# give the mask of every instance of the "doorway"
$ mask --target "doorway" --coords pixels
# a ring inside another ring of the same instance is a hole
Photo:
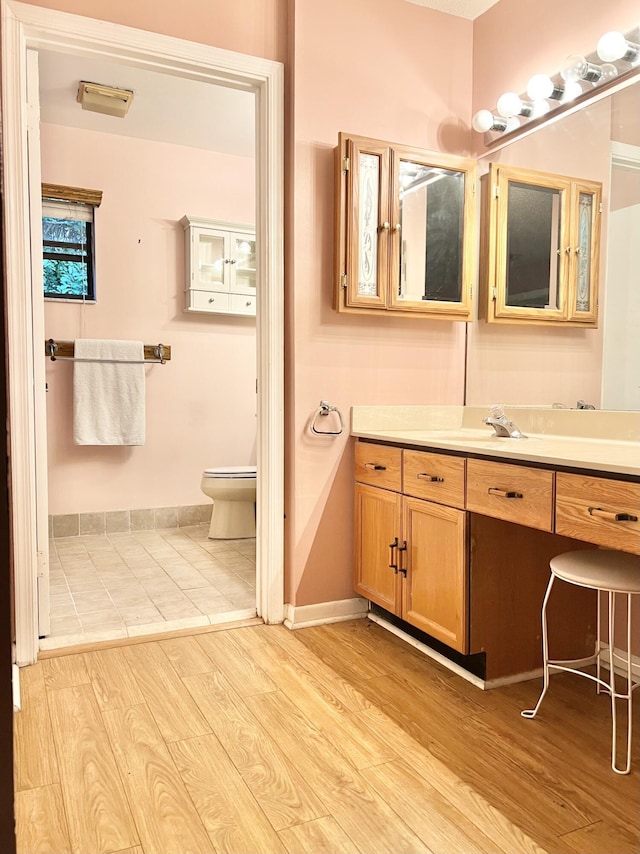
[[[257,273],[260,286],[257,316],[257,552],[256,597],[258,614],[267,622],[281,622],[283,614],[283,581],[282,486],[283,454],[282,423],[283,378],[282,245],[282,127],[283,121],[282,68],[280,64],[128,28],[5,1],[3,5],[3,88],[5,140],[5,196],[7,204],[7,240],[9,352],[14,554],[16,569],[16,661],[24,665],[37,658],[37,576],[42,570],[42,531],[37,529],[47,500],[38,471],[39,414],[45,390],[37,382],[36,361],[42,358],[42,336],[37,325],[37,308],[25,285],[30,279],[30,233],[28,203],[28,150],[23,118],[28,108],[21,93],[25,91],[28,48],[109,59],[134,68],[158,72],[164,75],[254,92],[256,103],[256,237],[258,245]]]

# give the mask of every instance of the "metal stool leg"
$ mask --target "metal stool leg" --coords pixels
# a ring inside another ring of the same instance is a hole
[[[632,717],[632,693],[633,689],[632,676],[631,643],[631,595],[626,593],[627,607],[627,648],[624,660],[626,664],[626,694],[620,694],[615,691],[614,653],[615,593],[609,591],[609,650],[610,670],[609,681],[611,697],[612,721],[612,770],[621,775],[629,774],[631,761]],[[617,766],[617,714],[616,699],[627,699],[627,744],[626,763],[623,769]]]
[[[542,634],[543,656],[543,687],[535,708],[521,711],[521,716],[527,718],[534,718],[549,687],[549,669],[548,638],[546,610],[548,602],[555,578],[553,571],[550,578],[542,605]]]

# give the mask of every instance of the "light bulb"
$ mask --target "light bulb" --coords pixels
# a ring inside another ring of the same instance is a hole
[[[500,96],[497,102],[497,110],[500,115],[506,118],[510,118],[518,115],[531,116],[533,109],[533,105],[522,101],[516,93],[512,92],[507,92]]]
[[[597,46],[597,51],[598,57],[606,63],[613,62],[621,59],[633,63],[640,57],[640,45],[635,44],[627,41],[621,32],[608,32],[601,37]]]
[[[472,125],[475,131],[481,133],[487,132],[493,130],[505,131],[507,128],[507,123],[503,118],[493,115],[490,110],[483,109],[477,112],[474,116],[472,121]]]
[[[602,83],[616,76],[618,72],[616,67],[611,64],[598,65],[588,62],[582,55],[573,55],[568,57],[564,62],[561,71],[561,75],[563,79],[569,82],[578,82],[581,80],[594,83]]]
[[[532,110],[530,118],[533,119],[539,118],[549,112],[550,108],[549,104],[546,100],[540,99],[532,102]]]
[[[564,91],[563,87],[555,86],[552,80],[548,75],[541,74],[537,74],[531,77],[527,85],[527,95],[533,101],[537,101],[550,98],[557,100],[561,98]]]
[[[562,103],[566,103],[573,100],[581,95],[583,90],[581,84],[576,81],[566,81],[560,102]]]

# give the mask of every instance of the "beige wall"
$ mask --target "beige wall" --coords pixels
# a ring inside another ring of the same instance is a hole
[[[124,338],[172,345],[172,361],[146,367],[146,443],[140,447],[74,446],[72,436],[72,363],[46,361],[50,514],[59,514],[199,504],[209,501],[198,488],[204,467],[255,464],[256,422],[256,332],[254,319],[184,313],[184,231],[178,220],[186,214],[239,222],[254,222],[254,160],[132,138],[43,124],[41,128],[42,176],[45,182],[102,189],[104,198],[96,214],[96,305],[45,302],[45,336],[61,340],[80,338]]]

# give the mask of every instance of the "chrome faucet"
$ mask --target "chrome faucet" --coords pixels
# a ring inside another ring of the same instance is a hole
[[[490,416],[483,419],[483,423],[493,427],[495,431],[493,435],[501,437],[518,438],[528,438],[517,427],[511,420],[507,419],[502,406],[497,404],[490,407]]]

